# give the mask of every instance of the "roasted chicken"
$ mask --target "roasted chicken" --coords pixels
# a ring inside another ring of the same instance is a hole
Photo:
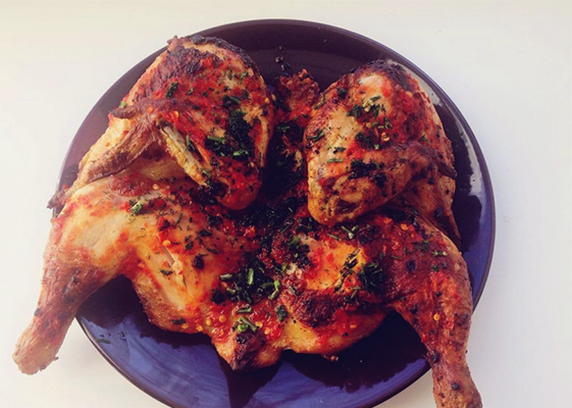
[[[164,52],[160,54],[123,99],[119,107],[110,114],[108,128],[80,162],[78,176],[71,188],[60,192],[52,201],[52,206],[61,206],[72,193],[89,182],[124,169],[145,151],[155,141],[168,152],[194,181],[209,188],[219,202],[231,209],[243,209],[254,200],[261,184],[261,170],[264,165],[269,137],[272,131],[273,104],[264,81],[251,59],[241,50],[219,39],[195,36],[172,39]]]
[[[93,292],[120,273],[130,279],[151,322],[165,330],[207,334],[220,355],[235,369],[262,367],[276,363],[284,349],[331,356],[372,332],[390,311],[399,313],[414,327],[427,349],[427,358],[433,369],[435,399],[439,408],[477,408],[482,406],[464,358],[473,306],[466,264],[452,240],[437,227],[448,228],[454,238],[456,229],[449,204],[454,185],[450,147],[429,100],[410,76],[378,63],[366,66],[328,88],[321,101],[318,86],[306,71],[278,80],[272,108],[259,98],[247,102],[236,94],[232,100],[214,92],[224,105],[211,107],[224,118],[214,128],[229,131],[228,118],[238,109],[257,112],[259,123],[249,114],[241,115],[253,133],[246,161],[210,148],[199,128],[211,117],[188,116],[193,119],[183,123],[173,116],[186,116],[190,105],[210,102],[210,96],[191,101],[201,81],[223,67],[212,61],[196,72],[197,66],[217,59],[210,55],[192,61],[207,48],[218,56],[220,44],[234,56],[242,53],[214,40],[174,40],[123,101],[127,104],[112,114],[110,128],[83,159],[77,182],[59,197],[64,209],[55,217],[45,255],[45,269],[40,298],[32,322],[19,339],[13,358],[25,374],[45,368],[53,360],[80,305]],[[242,170],[255,184],[248,198],[236,197],[239,190],[226,186],[220,195],[208,180],[229,180]],[[275,116],[273,142],[268,146],[269,160],[261,179],[271,116]],[[388,143],[377,125],[368,126],[376,114],[396,141]],[[195,159],[199,166],[211,165],[209,179],[199,178],[193,168]],[[251,83],[248,96],[265,94],[265,86]],[[190,78],[177,77],[177,86],[164,87],[172,82],[171,66]],[[234,72],[229,80],[259,79],[251,64],[247,76],[237,79]],[[435,215],[435,205],[442,207],[441,214],[448,222]],[[120,165],[121,149],[131,151]],[[342,111],[351,104],[358,106],[347,114]],[[185,151],[179,148],[183,136]]]
[[[451,234],[456,240],[459,235],[451,208],[455,188],[453,158],[451,143],[444,133],[441,122],[430,99],[416,80],[401,67],[381,61],[374,61],[344,76],[328,87],[315,107],[305,134],[308,165],[309,205],[310,212],[317,221],[330,225],[351,219],[388,202],[399,195],[435,224]]]
[[[387,210],[336,228],[321,226],[310,217],[305,205],[304,186],[298,188],[299,193],[239,217],[232,215],[203,194],[174,162],[166,158],[150,159],[140,158],[125,171],[89,184],[75,192],[55,219],[46,254],[46,268],[40,300],[32,323],[20,340],[15,358],[23,372],[34,373],[52,361],[79,306],[94,291],[121,273],[131,279],[151,321],[158,326],[171,331],[208,334],[220,354],[233,368],[260,367],[275,363],[284,348],[307,353],[333,354],[373,331],[389,310],[397,310],[417,329],[428,351],[434,370],[436,389],[445,401],[475,400],[477,394],[470,380],[464,357],[472,306],[466,266],[458,250],[445,235],[421,219],[398,210]]]

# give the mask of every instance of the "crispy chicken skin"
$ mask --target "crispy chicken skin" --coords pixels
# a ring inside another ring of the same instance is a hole
[[[349,143],[335,152],[318,144],[330,136],[318,133],[315,104],[320,104],[318,86],[306,71],[279,79],[274,97],[276,124],[261,192],[254,203],[242,211],[232,211],[211,186],[197,181],[163,139],[155,138],[125,167],[73,186],[66,195],[63,210],[55,217],[46,251],[42,288],[34,318],[17,343],[14,359],[23,372],[31,374],[46,367],[55,357],[67,330],[81,303],[93,292],[120,273],[130,279],[151,323],[170,331],[207,334],[217,350],[233,369],[250,369],[275,364],[284,349],[331,356],[374,331],[389,312],[397,312],[414,327],[427,350],[427,359],[433,370],[435,400],[439,408],[478,408],[483,405],[469,373],[465,357],[473,304],[466,264],[454,243],[437,226],[443,227],[433,212],[443,185],[426,181],[433,176],[455,191],[448,167],[452,162],[450,147],[434,116],[434,128],[422,121],[398,126],[400,105],[409,99],[391,99],[391,91],[405,79],[385,67],[380,81],[379,70],[366,67],[354,74],[369,73],[391,90],[380,100],[397,129],[423,124],[427,140],[412,140],[398,131],[395,142],[377,149]],[[375,202],[375,193],[365,181],[373,180],[391,205],[350,208],[335,219],[338,225],[315,216],[312,204],[312,163],[306,166],[304,149],[309,160],[325,160],[319,149],[327,149],[326,155],[344,153],[351,161],[348,180],[357,184],[355,191]],[[146,98],[131,91],[119,116],[142,115],[136,101]],[[373,100],[369,93],[354,96],[349,84],[340,80],[347,92],[330,87],[324,98],[334,89],[338,98]],[[171,124],[160,127],[160,135],[168,128],[178,133],[181,127]],[[360,116],[379,109],[367,104]],[[137,120],[135,127],[146,122]]]
[[[20,339],[14,357],[23,372],[34,373],[52,361],[79,306],[93,291],[121,273],[131,279],[151,322],[167,330],[208,334],[221,356],[235,369],[261,367],[275,363],[284,349],[307,353],[333,354],[372,332],[390,310],[396,310],[412,324],[428,349],[428,358],[434,369],[436,397],[441,407],[477,406],[478,397],[466,366],[465,355],[472,306],[466,266],[459,251],[444,234],[421,219],[399,210],[386,210],[360,219],[358,223],[331,227],[320,225],[309,216],[305,200],[305,182],[288,197],[256,207],[246,214],[232,215],[201,192],[170,159],[140,159],[124,171],[94,182],[76,191],[54,221],[46,256],[46,266],[41,296],[32,323]]]
[[[320,222],[330,225],[352,219],[384,204],[402,192],[406,202],[412,205],[433,222],[458,238],[458,231],[450,208],[455,189],[452,148],[433,105],[417,81],[399,66],[380,61],[376,61],[361,67],[330,85],[314,108],[311,121],[305,131],[306,151],[308,164],[309,206],[312,216]]]
[[[115,173],[127,167],[152,143],[156,142],[166,150],[196,183],[210,188],[221,204],[233,209],[245,208],[255,198],[261,183],[260,172],[265,163],[267,146],[271,132],[274,109],[265,83],[251,59],[241,50],[219,39],[196,36],[172,39],[167,48],[152,64],[123,99],[120,106],[110,114],[108,128],[80,162],[78,177],[67,193],[62,192],[51,201],[53,206],[62,205],[66,197],[82,186],[101,177]]]

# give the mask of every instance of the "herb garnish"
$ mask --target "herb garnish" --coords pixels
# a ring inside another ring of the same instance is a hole
[[[376,262],[370,262],[363,266],[363,267],[358,274],[359,279],[362,284],[363,289],[369,292],[372,292],[380,288],[384,277],[382,268],[380,264]]]
[[[136,215],[140,214],[142,211],[144,206],[143,202],[139,201],[133,202],[135,201],[130,201],[129,204],[131,205],[130,210],[131,214]]]
[[[319,129],[315,131],[313,136],[308,137],[307,139],[312,142],[315,142],[321,139],[325,136],[323,129]]]
[[[359,225],[355,225],[350,228],[347,227],[343,225],[340,228],[347,234],[348,238],[349,239],[353,239],[356,235],[359,230]]]
[[[242,307],[237,310],[237,314],[248,314],[252,313],[253,310],[251,305],[247,305],[247,306]]]
[[[251,322],[248,318],[242,316],[240,317],[239,317],[233,328],[235,330],[239,333],[242,333],[248,330],[255,332],[257,331],[258,327]]]

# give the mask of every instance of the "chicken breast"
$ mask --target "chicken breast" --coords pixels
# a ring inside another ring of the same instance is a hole
[[[440,120],[429,98],[416,80],[399,66],[380,61],[376,61],[361,67],[330,85],[314,108],[311,120],[305,132],[306,150],[308,166],[309,206],[312,216],[320,222],[330,225],[352,219],[384,204],[401,194],[407,201],[438,226],[443,228],[456,238],[458,231],[451,209],[451,205],[455,189],[453,159],[451,143],[444,133]]]
[[[272,130],[273,106],[265,83],[251,59],[241,50],[219,39],[194,36],[172,39],[167,48],[152,64],[123,99],[119,108],[110,113],[108,128],[80,162],[78,177],[66,194],[62,192],[51,201],[53,206],[63,205],[65,198],[89,182],[124,169],[145,151],[155,141],[166,150],[195,182],[210,189],[220,203],[232,209],[242,209],[254,200],[261,184],[261,170],[265,163],[268,141]]]

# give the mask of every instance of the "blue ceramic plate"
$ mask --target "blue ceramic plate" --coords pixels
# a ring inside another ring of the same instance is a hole
[[[375,405],[402,390],[427,371],[428,366],[423,357],[424,349],[414,331],[396,315],[390,316],[375,333],[342,353],[338,362],[332,363],[313,355],[297,355],[287,351],[280,362],[272,367],[249,373],[234,373],[217,355],[206,336],[198,335],[184,335],[161,330],[149,324],[128,280],[117,279],[99,291],[84,304],[77,318],[88,337],[107,360],[132,382],[148,394],[173,407],[257,407],[366,407]],[[205,30],[200,34],[220,37],[246,50],[258,65],[265,78],[270,81],[284,69],[308,69],[323,88],[350,70],[371,60],[385,58],[402,65],[418,77],[435,104],[446,131],[453,143],[459,177],[454,209],[462,236],[464,255],[470,269],[474,301],[478,301],[485,283],[492,255],[494,235],[494,210],[491,184],[484,159],[474,136],[465,119],[440,87],[411,62],[379,43],[354,33],[330,26],[315,23],[289,20],[262,20],[232,24]],[[97,103],[82,124],[69,150],[59,183],[69,183],[75,176],[78,161],[107,126],[107,116],[160,51],[156,52],[121,77]]]

